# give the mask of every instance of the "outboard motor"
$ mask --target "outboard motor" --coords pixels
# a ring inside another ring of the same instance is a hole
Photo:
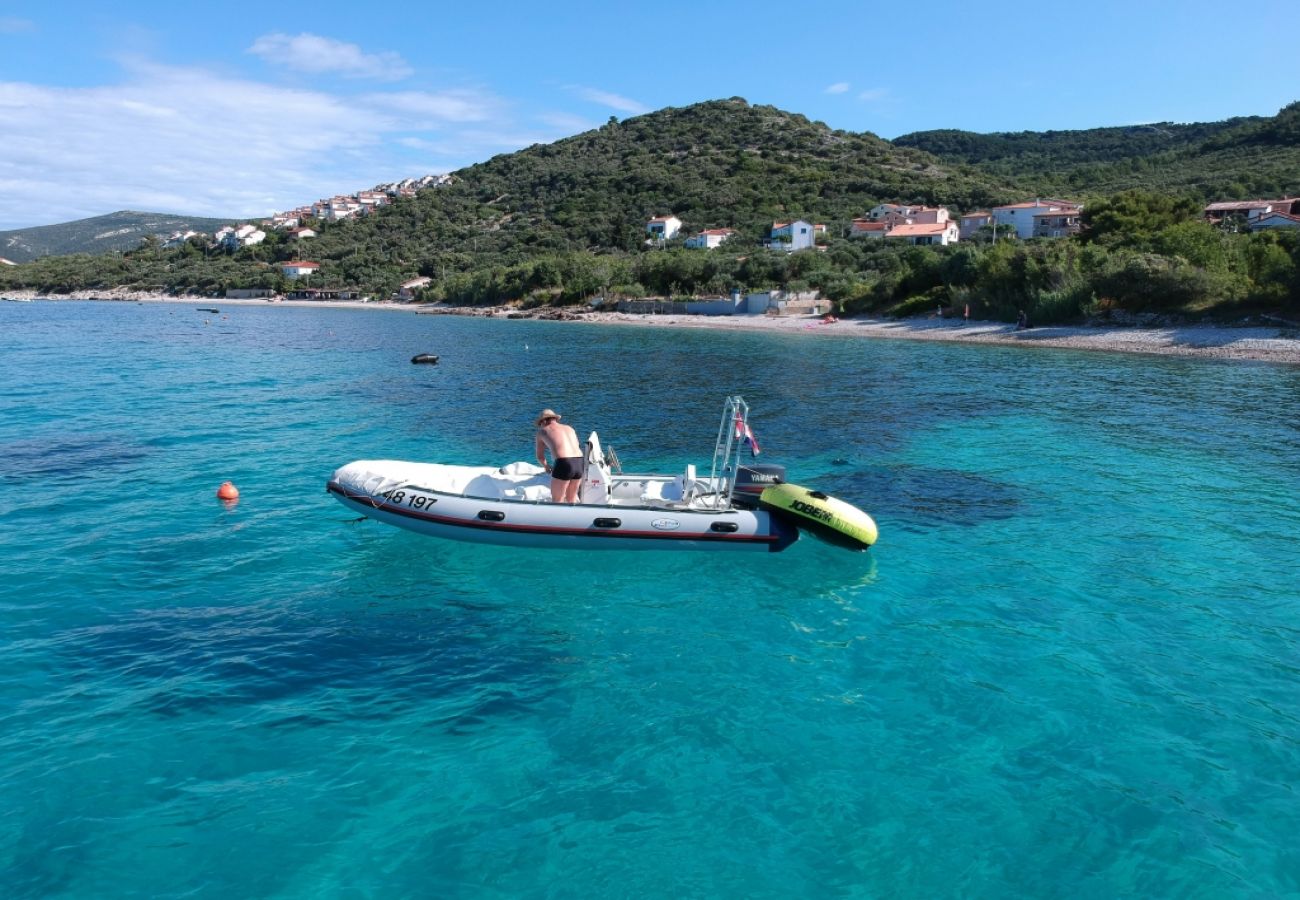
[[[747,508],[757,507],[758,499],[764,489],[773,485],[785,483],[785,466],[772,464],[740,464],[732,491],[732,500],[735,505]]]

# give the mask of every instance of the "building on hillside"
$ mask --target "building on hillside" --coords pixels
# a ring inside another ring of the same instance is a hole
[[[192,230],[173,232],[161,245],[163,249],[173,249],[182,245],[191,238],[200,236],[200,233]]]
[[[289,278],[294,278],[307,277],[316,273],[320,267],[319,263],[307,261],[288,261],[280,263],[282,274]]]
[[[959,234],[960,240],[970,240],[983,228],[993,226],[994,220],[991,212],[981,210],[961,215],[959,222]]]
[[[414,298],[419,290],[432,282],[432,278],[423,276],[403,282],[399,287],[397,294],[397,298],[403,300],[410,300]]]
[[[1300,228],[1300,216],[1275,211],[1256,217],[1249,225],[1251,232],[1279,229],[1293,229]]]
[[[993,207],[991,211],[997,225],[1015,227],[1018,238],[1027,239],[1034,237],[1034,217],[1041,213],[1068,211],[1078,211],[1082,209],[1081,205],[1073,202],[1046,198],[1039,198],[1035,200]]]
[[[673,239],[678,235],[682,227],[682,221],[675,216],[658,216],[651,219],[646,226],[646,231],[649,236],[648,242],[665,242]]]
[[[265,240],[266,233],[250,223],[238,227],[230,226],[225,226],[216,233],[215,240],[223,248],[232,251],[244,247],[258,244]]]
[[[18,264],[6,258],[0,257],[0,265],[14,266]]]
[[[771,229],[769,238],[764,245],[769,249],[791,252],[813,248],[815,244],[815,226],[811,223],[804,220],[797,220],[788,223],[774,222]]]
[[[1078,234],[1081,229],[1081,222],[1080,209],[1036,213],[1033,217],[1033,227],[1032,236],[1038,238],[1060,238]]]
[[[1280,213],[1288,215],[1300,215],[1300,198],[1285,198],[1277,200],[1262,199],[1243,201],[1231,201],[1211,203],[1204,208],[1204,218],[1212,224],[1219,224],[1229,219],[1243,220],[1248,225],[1258,218],[1274,213]]]
[[[309,239],[317,236],[317,231],[307,226],[290,228],[286,233],[289,238],[297,240]]]
[[[903,224],[915,207],[900,204],[888,203],[881,203],[868,211],[867,218],[872,221],[879,222],[884,222],[888,225],[897,224]]]
[[[955,222],[948,220],[943,222],[927,223],[913,223],[898,225],[891,228],[885,236],[889,240],[906,240],[913,245],[945,245],[959,241],[959,225]]]
[[[866,218],[852,220],[850,226],[849,237],[884,238],[890,227],[887,223],[880,221],[873,221]]]
[[[702,230],[699,234],[686,239],[685,244],[686,248],[711,250],[716,248],[737,233],[732,229],[724,228]]]
[[[336,196],[331,198],[319,200],[312,207],[312,216],[327,221],[338,221],[351,218],[360,215],[365,208],[362,203],[350,197]]]

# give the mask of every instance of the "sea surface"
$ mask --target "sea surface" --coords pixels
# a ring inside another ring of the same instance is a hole
[[[1126,355],[865,340],[813,333],[763,334],[436,317],[370,310],[230,307],[215,315],[177,304],[0,302],[0,896],[33,897],[746,897],[1289,897],[1300,891],[1300,368]],[[497,464],[532,458],[531,416],[547,405],[615,447],[627,469],[707,467],[725,395],[743,394],[766,461],[872,512],[882,536],[870,553],[852,553],[805,538],[780,554],[530,551],[438,541],[359,519],[323,490],[334,468],[361,457]],[[225,479],[242,491],[234,505],[213,496]],[[410,365],[420,352],[440,354],[439,366]]]

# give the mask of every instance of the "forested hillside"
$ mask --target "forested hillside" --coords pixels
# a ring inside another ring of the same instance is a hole
[[[45,256],[83,252],[102,253],[135,249],[147,236],[165,236],[177,231],[193,230],[211,232],[225,224],[226,220],[132,211],[120,211],[101,216],[52,225],[0,231],[0,255],[15,262],[24,262]]]
[[[932,153],[948,164],[967,164],[984,173],[1010,180],[1035,193],[1113,193],[1134,188],[1184,194],[1206,201],[1300,194],[1300,103],[1292,103],[1273,117],[1242,117],[1214,123],[1188,124],[1163,123],[1086,130],[979,134],[954,130],[923,131],[898,137],[894,144]]]
[[[385,298],[403,281],[421,274],[433,279],[420,299],[464,303],[583,303],[629,296],[687,296],[774,287],[816,288],[840,303],[843,310],[901,314],[970,302],[978,315],[1014,318],[1021,307],[1043,322],[1114,309],[1223,314],[1252,309],[1300,309],[1300,234],[1232,234],[1198,221],[1206,197],[1244,197],[1300,191],[1300,107],[1294,104],[1275,117],[1148,130],[1114,129],[1034,135],[976,135],[936,131],[891,143],[870,135],[836,131],[804,117],[734,99],[651,113],[459,170],[450,185],[422,191],[358,220],[314,224],[320,236],[302,245],[273,230],[264,243],[228,254],[198,241],[164,252],[154,240],[126,254],[56,257],[0,270],[0,286],[53,292],[114,287],[211,293],[239,287],[290,288],[277,263],[302,256],[322,264],[310,286],[358,289]],[[1081,238],[926,247],[847,237],[849,222],[882,201],[944,205],[954,213],[1047,193],[1084,201],[1087,232]],[[645,224],[652,216],[672,213],[684,221],[686,234],[717,225],[735,228],[738,234],[716,251],[647,246]],[[760,241],[773,222],[798,218],[828,225],[822,253],[763,251]]]

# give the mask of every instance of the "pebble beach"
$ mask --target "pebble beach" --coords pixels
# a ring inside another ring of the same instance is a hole
[[[1010,323],[928,317],[907,319],[845,318],[830,322],[807,316],[778,317],[761,315],[715,316],[579,311],[546,307],[526,310],[509,307],[464,308],[440,305],[386,302],[241,299],[163,296],[139,292],[113,291],[109,292],[82,292],[54,297],[27,292],[9,292],[12,299],[149,302],[226,307],[252,306],[321,307],[379,309],[397,312],[519,319],[550,319],[581,324],[610,324],[665,328],[696,328],[810,333],[878,339],[934,341],[1026,347],[1137,353],[1229,360],[1248,360],[1287,365],[1300,365],[1300,326],[1186,324],[1161,327],[1141,327],[1098,325],[1052,325],[1020,330]]]

